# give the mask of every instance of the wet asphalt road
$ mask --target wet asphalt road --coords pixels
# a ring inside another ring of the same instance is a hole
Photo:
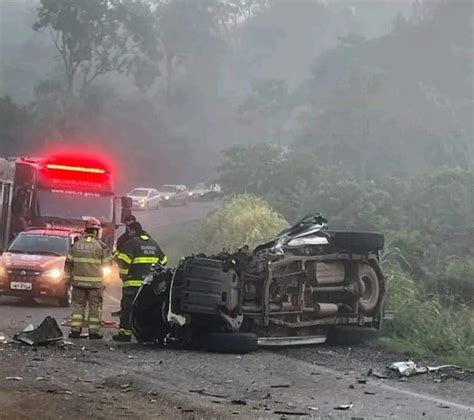
[[[474,382],[471,377],[464,380],[450,379],[440,384],[428,375],[424,375],[401,382],[397,379],[381,380],[366,376],[370,367],[382,371],[387,364],[404,359],[399,356],[378,351],[368,346],[339,348],[326,346],[287,349],[276,351],[261,350],[254,354],[240,356],[145,348],[137,344],[117,345],[110,340],[113,330],[104,330],[105,340],[97,343],[84,340],[65,351],[50,350],[46,348],[33,352],[27,349],[0,346],[0,401],[3,392],[17,384],[5,381],[5,376],[24,376],[23,385],[27,390],[28,376],[32,377],[32,387],[40,387],[33,377],[44,375],[44,370],[58,365],[65,374],[57,373],[58,378],[50,380],[49,387],[55,380],[74,388],[74,383],[68,383],[68,372],[73,371],[85,381],[96,386],[96,396],[100,397],[100,389],[115,382],[133,384],[128,394],[150,401],[148,394],[151,388],[159,391],[160,398],[172,404],[179,410],[189,409],[201,413],[198,417],[230,418],[295,418],[297,412],[315,418],[337,418],[358,419],[362,418],[437,419],[474,419]],[[10,337],[29,323],[37,324],[48,314],[61,321],[69,317],[69,310],[56,307],[53,302],[44,301],[36,305],[24,306],[14,299],[0,298],[0,331]],[[214,203],[194,203],[188,206],[135,213],[148,232],[158,236],[164,230],[170,231],[183,229],[187,222],[202,218],[214,207]],[[120,286],[106,288],[104,304],[104,319],[112,320],[110,313],[119,308]],[[139,414],[130,409],[126,418],[156,418],[152,411]],[[353,404],[347,411],[335,410],[338,406]],[[43,358],[36,373],[33,361]],[[115,418],[115,413],[104,414],[101,418]],[[66,395],[64,404],[68,404]]]
[[[189,203],[185,206],[173,207],[163,207],[157,210],[143,211],[133,211],[136,217],[148,232],[159,240],[161,233],[178,232],[191,222],[203,219],[210,211],[216,207],[216,203],[212,202],[198,202],[196,203]],[[25,303],[15,298],[0,297],[0,332],[14,331],[20,327],[31,323],[36,324],[42,320],[45,316],[50,315],[54,316],[58,321],[63,320],[68,318],[71,310],[63,308],[59,308],[53,300],[43,299],[36,304],[32,303],[25,307]],[[120,282],[117,281],[105,289],[104,300],[103,315],[104,319],[112,319],[109,314],[119,309],[121,291]]]

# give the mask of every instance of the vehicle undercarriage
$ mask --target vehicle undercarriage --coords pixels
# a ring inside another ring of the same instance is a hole
[[[328,337],[337,341],[342,332],[348,335],[348,327],[357,327],[355,336],[363,337],[362,330],[376,330],[380,328],[386,289],[384,277],[380,266],[378,253],[383,246],[383,236],[375,233],[345,232],[329,231],[324,217],[317,215],[307,217],[278,235],[273,241],[259,246],[251,252],[245,246],[233,254],[227,253],[211,256],[197,255],[184,258],[174,270],[158,266],[153,268],[135,301],[131,319],[138,341],[199,347],[220,351],[252,351],[257,344],[270,346],[321,343]]]

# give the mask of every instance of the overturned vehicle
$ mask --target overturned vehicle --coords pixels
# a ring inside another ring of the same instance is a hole
[[[132,312],[132,323],[135,335],[139,341],[191,347],[224,352],[245,352],[255,350],[258,345],[272,346],[322,343],[328,340],[341,344],[359,341],[380,329],[386,290],[386,286],[379,259],[379,251],[383,248],[384,236],[377,233],[330,231],[326,221],[321,215],[312,215],[304,218],[298,223],[282,232],[272,241],[261,245],[251,252],[246,246],[234,254],[226,253],[212,256],[198,255],[185,257],[174,270],[157,265],[151,270],[135,300]]]

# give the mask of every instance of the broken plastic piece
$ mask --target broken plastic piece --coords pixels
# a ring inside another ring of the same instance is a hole
[[[31,330],[29,328],[26,332],[25,330],[14,336],[14,340],[27,344],[31,346],[44,345],[54,342],[61,341],[63,338],[63,334],[56,321],[53,317],[47,316],[39,326],[35,329]]]
[[[351,403],[342,405],[340,405],[334,408],[334,409],[339,410],[350,410],[353,406],[352,401]]]

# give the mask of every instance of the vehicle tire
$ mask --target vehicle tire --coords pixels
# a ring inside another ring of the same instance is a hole
[[[58,305],[61,307],[66,308],[71,306],[72,302],[72,289],[70,288],[68,288],[67,293],[62,298],[58,299]]]
[[[364,327],[349,325],[343,325],[339,326],[334,326],[329,329],[327,337],[327,343],[331,345],[340,345],[344,346],[361,344],[374,339],[378,336],[378,332],[376,329],[368,327]]]
[[[234,353],[243,354],[256,351],[258,347],[258,339],[256,335],[252,333],[208,333],[203,339],[203,345],[205,349],[212,352],[225,353]]]
[[[338,248],[348,249],[351,250],[358,251],[379,250],[383,248],[384,244],[384,235],[382,234],[370,232],[339,232],[331,232],[332,239],[332,243]]]
[[[373,312],[377,305],[380,297],[380,284],[378,276],[374,269],[370,266],[365,264],[358,267],[358,276],[359,282],[362,286],[361,296],[359,300],[359,312],[365,315],[369,315]]]

